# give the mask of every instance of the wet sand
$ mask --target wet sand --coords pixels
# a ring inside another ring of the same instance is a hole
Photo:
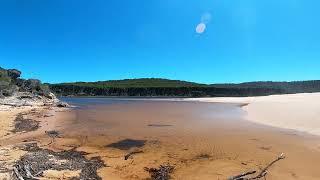
[[[243,103],[222,103],[157,101],[118,101],[110,103],[94,103],[100,105],[86,105],[68,112],[56,112],[55,116],[49,117],[42,121],[41,129],[1,142],[3,144],[22,141],[26,139],[38,141],[42,146],[48,144],[51,140],[44,134],[44,130],[60,130],[62,138],[57,138],[55,142],[45,147],[58,151],[75,147],[80,151],[84,151],[90,153],[87,158],[100,156],[107,166],[98,170],[99,175],[104,179],[145,179],[151,177],[143,168],[157,167],[164,164],[169,164],[175,167],[174,171],[171,175],[173,179],[225,179],[231,176],[250,170],[258,170],[274,159],[281,153],[286,153],[286,159],[280,161],[269,169],[267,179],[320,179],[318,168],[320,164],[320,141],[319,137],[292,130],[282,129],[261,125],[245,120],[247,113],[242,108]],[[125,161],[125,155],[134,152],[140,152],[130,156]]]
[[[105,179],[144,179],[150,176],[143,168],[147,167],[157,167],[163,164],[169,164],[174,166],[175,170],[171,177],[175,179],[225,179],[229,177],[249,170],[261,168],[282,153],[286,154],[287,158],[277,164],[269,170],[268,179],[320,179],[320,173],[317,167],[320,163],[320,141],[318,137],[300,133],[295,131],[273,128],[249,122],[244,119],[246,112],[241,109],[241,104],[182,102],[136,102],[132,103],[125,103],[87,107],[83,109],[74,110],[75,117],[72,121],[71,125],[62,130],[63,135],[68,141],[76,139],[74,146],[80,145],[79,150],[90,152],[92,157],[100,155],[108,166],[99,170],[100,175]],[[139,146],[130,148],[111,147],[124,141],[138,141]],[[132,151],[144,151],[141,153],[135,154],[126,161],[123,157]],[[55,145],[60,146],[71,145],[62,141]],[[145,143],[141,146],[141,141]]]

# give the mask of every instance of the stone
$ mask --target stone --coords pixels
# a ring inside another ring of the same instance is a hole
[[[69,107],[69,104],[68,104],[64,102],[60,102],[62,101],[59,102],[55,105],[58,107]]]

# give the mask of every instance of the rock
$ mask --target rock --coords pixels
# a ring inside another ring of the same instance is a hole
[[[58,107],[69,107],[69,104],[68,104],[64,102],[59,101],[56,105]]]
[[[0,98],[0,105],[20,106],[58,106],[58,104],[60,104],[59,107],[67,107],[70,106],[66,103],[60,102],[53,93],[49,94],[50,96],[50,98],[49,98],[45,96],[38,95],[30,92],[17,92],[12,95],[13,96],[2,98]]]
[[[51,93],[49,86],[46,84],[42,84],[40,80],[34,79],[30,79],[26,80],[18,77],[21,77],[21,72],[16,69],[9,69],[7,70],[0,67],[0,105],[19,106],[49,106],[68,107],[69,105],[65,103],[60,102],[53,93]]]
[[[17,93],[16,96],[18,99],[31,99],[35,98],[35,95],[31,93],[25,92],[20,92],[22,93]]]
[[[55,95],[54,94],[50,92],[47,96],[47,98],[52,99],[57,99]]]

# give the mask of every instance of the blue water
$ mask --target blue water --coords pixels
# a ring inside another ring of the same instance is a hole
[[[167,113],[169,111],[173,111],[177,108],[182,107],[191,110],[189,111],[197,112],[203,116],[214,117],[225,117],[223,118],[237,117],[243,113],[242,109],[237,106],[238,105],[227,103],[211,103],[207,102],[185,101],[179,101],[179,99],[172,98],[162,99],[164,98],[159,99],[155,98],[115,98],[93,97],[64,97],[59,99],[73,106],[77,109],[86,111],[90,109],[95,109],[98,107],[104,107],[104,108],[116,105],[130,105],[128,106],[123,106],[123,112],[125,112],[127,107],[133,107],[142,105],[148,108],[152,108],[157,107],[159,112]],[[173,107],[166,110],[166,112],[160,107]]]
[[[132,100],[117,98],[88,98],[82,97],[84,98],[74,97],[63,97],[58,99],[68,103],[70,105],[74,106],[78,108],[82,108],[90,106],[102,105],[106,105],[123,104],[134,103],[134,101]]]

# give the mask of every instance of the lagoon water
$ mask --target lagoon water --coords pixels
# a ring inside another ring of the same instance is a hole
[[[279,171],[273,172],[273,177],[291,177],[292,171],[305,177],[310,173],[318,173],[315,167],[303,167],[294,162],[304,162],[304,164],[312,164],[316,158],[320,161],[317,151],[310,150],[309,144],[317,143],[318,139],[308,138],[298,135],[294,132],[256,124],[245,120],[246,111],[242,111],[241,104],[221,103],[188,102],[177,99],[139,99],[117,98],[63,98],[63,100],[76,107],[71,110],[71,115],[66,121],[70,121],[59,129],[64,136],[56,145],[67,147],[77,146],[79,150],[90,153],[90,157],[100,156],[108,166],[99,171],[101,176],[105,179],[145,179],[150,176],[144,169],[148,167],[156,167],[166,164],[174,165],[175,169],[172,175],[173,179],[225,179],[230,175],[238,174],[246,170],[255,169],[269,162],[281,152],[285,152],[290,158],[282,163]],[[136,151],[140,152],[125,160],[124,155]],[[317,178],[320,174],[316,174]]]
[[[123,135],[128,133],[128,131],[134,133],[135,135],[140,134],[146,136],[150,136],[158,132],[164,132],[172,130],[176,131],[181,130],[181,131],[190,126],[194,129],[202,127],[202,128],[209,127],[206,125],[213,125],[215,126],[225,124],[235,124],[235,122],[240,121],[245,113],[240,107],[239,104],[217,103],[189,102],[185,102],[177,100],[167,99],[139,99],[117,98],[63,98],[62,100],[76,107],[72,110],[76,115],[75,123],[69,128],[79,128],[78,131],[84,131],[90,133],[91,136],[93,132],[98,133],[108,133],[107,129],[119,132],[112,135]],[[159,128],[154,129],[154,127],[161,127],[161,125],[170,125],[170,126]],[[88,127],[94,128],[88,131]],[[150,134],[143,134],[148,132]]]

